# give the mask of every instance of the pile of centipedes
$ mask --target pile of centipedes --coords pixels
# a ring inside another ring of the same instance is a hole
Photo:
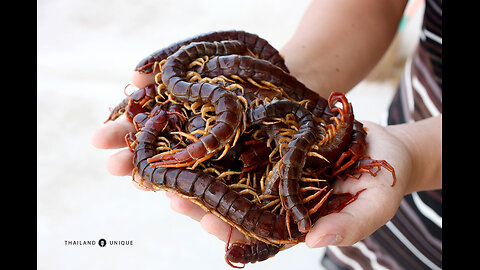
[[[354,119],[352,106],[343,94],[333,92],[327,100],[312,91],[290,74],[282,55],[264,39],[255,34],[234,30],[207,33],[175,43],[151,54],[139,62],[134,71],[155,74],[155,83],[134,91],[112,110],[106,122],[114,120],[124,114],[138,132],[127,134],[126,143],[133,153],[134,171],[155,190],[169,190],[191,201],[217,216],[245,235],[250,242],[227,244],[225,257],[228,264],[237,263],[247,264],[265,260],[275,255],[287,245],[302,242],[315,221],[320,217],[340,210],[355,199],[363,189],[354,194],[333,194],[332,184],[335,180],[359,176],[366,172],[375,176],[382,166],[390,171],[396,181],[394,170],[385,160],[373,160],[365,154],[367,134],[362,124]]]

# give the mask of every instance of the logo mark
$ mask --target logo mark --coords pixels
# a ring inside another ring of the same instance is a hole
[[[102,238],[102,239],[99,240],[98,243],[100,247],[102,247],[106,246],[106,240]]]

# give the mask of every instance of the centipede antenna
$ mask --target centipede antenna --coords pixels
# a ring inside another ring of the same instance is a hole
[[[134,87],[133,84],[129,83],[124,87],[124,90],[123,91],[125,96],[130,100],[131,98],[131,94],[127,94],[126,89],[131,86],[132,87]]]
[[[234,268],[241,269],[245,267],[245,264],[242,265],[244,266],[236,266],[232,264],[229,260],[227,256],[230,245],[231,235],[232,237],[233,226],[230,226],[226,244],[225,245],[225,253],[226,253],[224,257],[227,264],[232,267]]]
[[[227,252],[229,248],[231,237],[233,229],[233,226],[229,226],[229,231],[226,244],[225,247],[225,252]]]

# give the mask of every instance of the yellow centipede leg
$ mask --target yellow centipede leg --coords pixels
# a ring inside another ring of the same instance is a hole
[[[331,162],[323,156],[316,152],[309,152],[308,151],[307,156],[313,156],[324,160],[329,163]]]
[[[196,161],[192,167],[191,168],[191,169],[195,169],[200,163],[209,159],[214,155],[215,155],[216,152],[211,152],[213,153],[208,154],[204,157]]]
[[[217,161],[224,157],[230,148],[230,145],[228,144],[226,144],[224,150],[220,156],[220,158],[219,156],[216,160],[215,158],[214,161]]]

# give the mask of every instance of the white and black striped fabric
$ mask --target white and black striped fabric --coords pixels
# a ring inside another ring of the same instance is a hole
[[[328,246],[321,262],[324,268],[333,270],[356,269],[442,269],[442,190],[431,190],[429,191],[415,192],[404,197],[398,210],[393,219],[370,236],[350,247],[342,247]],[[407,61],[403,76],[389,110],[387,123],[391,125],[403,123],[409,123],[441,114],[442,110],[442,0],[425,0],[425,13],[421,31],[420,42],[413,56]]]

